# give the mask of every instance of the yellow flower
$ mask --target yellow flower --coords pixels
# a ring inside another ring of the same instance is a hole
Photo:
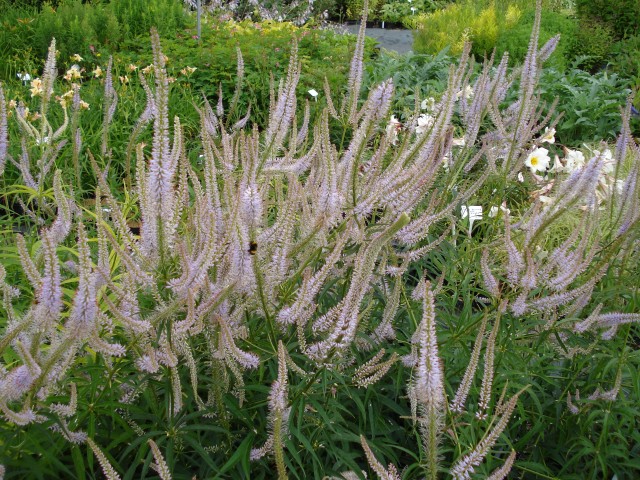
[[[127,84],[129,83],[129,79],[127,75],[123,76],[119,76],[119,79],[122,84]]]
[[[187,66],[181,70],[181,74],[185,76],[190,76],[196,69],[197,71],[197,67],[193,67]]]
[[[70,57],[72,61],[78,62],[82,62],[83,60],[83,59],[79,54],[75,54]]]
[[[8,103],[10,109],[15,109],[17,105],[17,102],[13,99],[9,101],[9,105]]]
[[[130,72],[133,72],[137,70],[138,68],[137,66],[133,64],[129,64],[128,67],[127,67]]]
[[[42,83],[41,79],[37,78],[31,81],[31,97],[41,96],[43,92]]]
[[[146,75],[147,75],[153,71],[154,67],[153,65],[148,65],[148,66],[142,69],[142,73]]]
[[[82,100],[80,102],[80,108],[85,110],[89,110],[90,109],[90,105],[86,102]]]
[[[68,102],[72,100],[74,94],[74,90],[70,90],[66,92],[61,96],[55,98],[60,104],[65,109],[68,103]]]
[[[81,77],[81,72],[78,66],[74,65],[68,70],[67,71],[63,77],[66,80],[70,82],[73,80],[82,78]]]
[[[100,66],[97,66],[95,70],[92,72],[95,78],[100,78],[103,74],[103,72]]]

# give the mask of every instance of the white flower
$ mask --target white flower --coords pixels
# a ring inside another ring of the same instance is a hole
[[[433,126],[434,122],[434,118],[427,114],[422,114],[417,118],[417,123],[416,134],[422,134],[429,130]]]
[[[585,163],[585,159],[584,154],[580,151],[576,150],[566,149],[565,156],[565,164],[564,169],[567,173],[571,173],[578,169],[582,168]]]
[[[465,99],[468,100],[472,98],[474,94],[474,92],[473,88],[469,85],[467,85],[464,89],[456,93],[456,101],[460,100],[460,98],[464,96]]]
[[[545,127],[545,131],[544,134],[540,137],[540,141],[543,143],[545,142],[550,144],[554,144],[555,142],[555,137],[554,137],[556,132],[555,128],[551,128]]]
[[[501,207],[493,206],[491,208],[489,214],[488,213],[489,218],[493,218],[497,216],[500,210],[501,211],[506,215],[510,214],[510,210],[506,206],[506,202],[504,202],[499,206]]]
[[[462,138],[454,138],[451,145],[456,146],[464,147],[466,144],[464,137],[460,137]]]
[[[524,181],[524,177],[522,173],[523,172],[519,172],[517,176],[518,181],[521,183],[525,182]]]
[[[537,148],[529,154],[525,161],[525,165],[530,168],[532,172],[545,171],[548,167],[550,162],[550,158],[548,154],[548,150],[544,148]]]
[[[443,168],[448,174],[450,165],[451,159],[450,151],[443,156],[442,165]]]
[[[615,167],[615,160],[610,149],[606,149],[601,154],[598,150],[594,151],[594,155],[599,155],[602,157],[603,165],[602,174],[613,174]]]
[[[554,157],[553,167],[550,170],[550,172],[558,173],[563,171],[565,169],[564,168],[557,154]]]
[[[313,100],[317,101],[318,93],[315,89],[311,89],[307,92],[315,99]]]
[[[433,110],[435,107],[435,98],[433,97],[429,97],[421,101],[421,109],[424,110]]]
[[[397,140],[398,132],[402,129],[402,125],[400,121],[393,115],[392,115],[386,128],[386,134],[391,138],[391,143],[395,145]]]
[[[25,74],[19,73],[17,73],[17,77],[22,81],[24,85],[28,85],[27,84],[32,78],[29,73],[23,73]]]

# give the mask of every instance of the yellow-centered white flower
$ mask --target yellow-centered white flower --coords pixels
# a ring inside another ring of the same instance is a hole
[[[548,154],[548,150],[544,148],[537,148],[528,155],[525,161],[525,165],[530,168],[532,172],[545,171],[548,167],[551,159]]]
[[[555,142],[555,135],[556,131],[555,128],[551,128],[545,127],[545,131],[544,134],[540,137],[540,141],[544,143],[545,142],[550,144],[554,144]]]

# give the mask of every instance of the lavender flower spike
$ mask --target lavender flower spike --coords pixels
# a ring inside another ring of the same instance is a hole
[[[7,156],[8,146],[8,136],[7,115],[5,99],[3,89],[0,83],[0,175],[3,174]]]
[[[78,240],[79,262],[79,281],[77,291],[73,301],[73,305],[68,320],[68,325],[73,336],[77,336],[78,339],[84,338],[90,332],[95,329],[98,310],[96,299],[96,277],[91,268],[91,262],[90,251],[84,226],[82,222],[78,222]]]
[[[510,417],[516,407],[517,401],[524,389],[511,398],[508,403],[504,406],[502,415],[492,428],[470,453],[466,455],[461,459],[457,461],[450,471],[450,473],[455,480],[467,480],[471,479],[471,475],[474,471],[474,467],[478,466],[483,461],[489,450],[491,448],[507,425]]]
[[[348,80],[347,105],[350,123],[356,124],[357,119],[357,109],[358,99],[361,87],[363,75],[363,67],[364,45],[366,27],[369,5],[369,0],[364,0],[363,13],[354,53],[351,62],[350,72]]]
[[[423,316],[419,332],[419,349],[417,371],[418,371],[414,389],[421,415],[419,421],[424,444],[424,450],[427,457],[426,462],[427,478],[436,480],[438,469],[438,445],[440,436],[442,432],[444,407],[445,402],[444,379],[438,352],[435,324],[435,305],[433,292],[431,291],[429,282],[425,282],[425,290],[423,300]]]

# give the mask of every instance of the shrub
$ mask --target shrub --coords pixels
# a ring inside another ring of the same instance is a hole
[[[298,27],[290,23],[269,21],[259,23],[248,21],[217,23],[204,30],[201,42],[193,38],[194,29],[185,30],[174,39],[170,38],[163,39],[163,50],[170,59],[169,67],[171,75],[186,82],[195,95],[205,95],[211,102],[217,102],[220,87],[225,98],[231,98],[236,87],[236,65],[227,59],[236,58],[238,47],[244,58],[244,87],[238,99],[239,106],[245,111],[250,107],[253,113],[252,120],[262,128],[266,125],[269,98],[270,74],[274,72],[276,82],[280,80],[282,67],[286,64],[292,37],[298,38],[300,59],[306,70],[301,75],[298,93],[312,101],[308,93],[311,88],[322,93],[325,77],[332,91],[343,92],[348,68],[348,60],[353,48],[353,36],[336,34],[329,30],[316,30]],[[148,45],[137,42],[127,43],[129,48],[117,55],[123,65],[134,64],[142,67],[151,63],[151,52]],[[189,66],[198,68],[188,79],[180,76],[180,70],[185,67],[187,57]],[[310,108],[314,111],[324,106],[324,95],[320,94],[317,102],[313,101]],[[366,56],[371,57],[375,43],[371,38],[366,41]]]
[[[606,25],[596,21],[582,18],[579,23],[578,27],[567,51],[570,59],[575,59],[581,67],[592,72],[597,70],[607,63],[614,39],[612,31]]]
[[[541,77],[540,86],[541,95],[548,105],[552,104],[557,97],[558,103],[556,109],[564,114],[562,120],[557,127],[558,136],[561,143],[572,146],[576,146],[601,140],[613,140],[619,133],[621,128],[620,115],[620,109],[626,102],[631,92],[625,79],[616,74],[609,74],[605,72],[599,72],[593,75],[578,69],[569,69],[564,73],[550,69],[545,71]]]
[[[122,34],[120,22],[113,13],[102,4],[86,4],[79,0],[65,0],[55,9],[47,4],[35,19],[33,39],[33,46],[44,57],[52,38],[56,38],[60,46],[59,50],[62,59],[67,59],[74,54],[78,54],[84,57],[91,55],[90,45],[97,47],[101,45],[118,44],[122,39]]]
[[[605,25],[614,32],[619,39],[640,34],[640,3],[635,0],[618,0],[614,1],[602,0],[576,0],[575,3],[576,10],[579,16],[589,22],[599,22]]]
[[[610,70],[617,73],[622,77],[630,80],[633,85],[640,85],[640,34],[615,43],[611,47],[611,55],[609,56],[607,65]]]
[[[399,0],[387,0],[379,7],[376,17],[382,21],[398,23],[411,24],[422,14],[431,12],[437,9],[438,3],[433,0],[417,0],[410,2]]]
[[[324,0],[317,2],[310,0],[275,0],[258,2],[251,0],[241,0],[236,2],[213,1],[206,9],[211,14],[225,20],[234,19],[238,21],[246,20],[261,21],[286,21],[301,26],[314,17],[320,21],[324,20],[324,12],[335,8],[333,0]],[[189,0],[191,5],[195,8],[196,2],[193,0]]]
[[[421,53],[429,53],[434,54],[448,46],[455,55],[461,52],[465,41],[471,41],[473,52],[478,58],[482,58],[485,54],[492,52],[500,31],[509,28],[517,22],[521,14],[520,8],[514,4],[497,5],[493,2],[477,2],[465,1],[458,3],[452,4],[441,10],[425,15],[421,15],[416,22],[417,30],[414,35],[414,51]]]
[[[364,0],[347,0],[345,3],[346,18],[350,20],[357,20],[361,18],[363,14]],[[384,2],[381,0],[372,0],[368,2],[368,18],[372,20],[376,18],[378,9]]]
[[[555,35],[561,34],[560,43],[549,60],[549,65],[561,71],[567,66],[570,57],[569,53],[572,47],[574,38],[578,30],[576,22],[563,14],[543,10],[539,42],[539,48]],[[497,54],[500,56],[508,50],[511,63],[516,64],[523,62],[527,52],[529,36],[535,16],[535,11],[530,10],[522,13],[517,23],[510,28],[506,28],[500,32],[495,45]]]
[[[414,34],[413,50],[417,53],[425,53],[434,54],[448,47],[453,55],[457,55],[461,53],[465,41],[470,40],[472,35],[471,23],[476,16],[476,9],[471,2],[454,3],[444,9],[425,15],[419,16],[418,27]]]
[[[5,59],[2,63],[8,62],[4,69],[5,79],[11,78],[10,74],[15,72],[11,58],[19,58],[25,55],[44,56],[52,38],[57,37],[61,59],[66,60],[76,53],[82,57],[91,57],[102,49],[109,51],[117,50],[125,39],[131,40],[141,34],[146,35],[150,28],[157,25],[162,34],[172,36],[179,30],[186,26],[189,20],[181,0],[114,0],[108,3],[97,2],[85,3],[81,0],[61,0],[55,9],[48,3],[39,11],[32,9],[16,10],[12,8],[0,9],[0,19],[6,27],[0,37],[0,57]]]
[[[411,117],[416,109],[416,104],[429,97],[440,97],[446,88],[450,65],[455,64],[455,59],[442,51],[441,53],[435,56],[423,54],[409,54],[398,56],[391,53],[383,53],[367,66],[364,86],[365,90],[369,90],[386,79],[392,79],[395,89],[395,93],[392,105],[392,109],[399,118],[403,120]]]

